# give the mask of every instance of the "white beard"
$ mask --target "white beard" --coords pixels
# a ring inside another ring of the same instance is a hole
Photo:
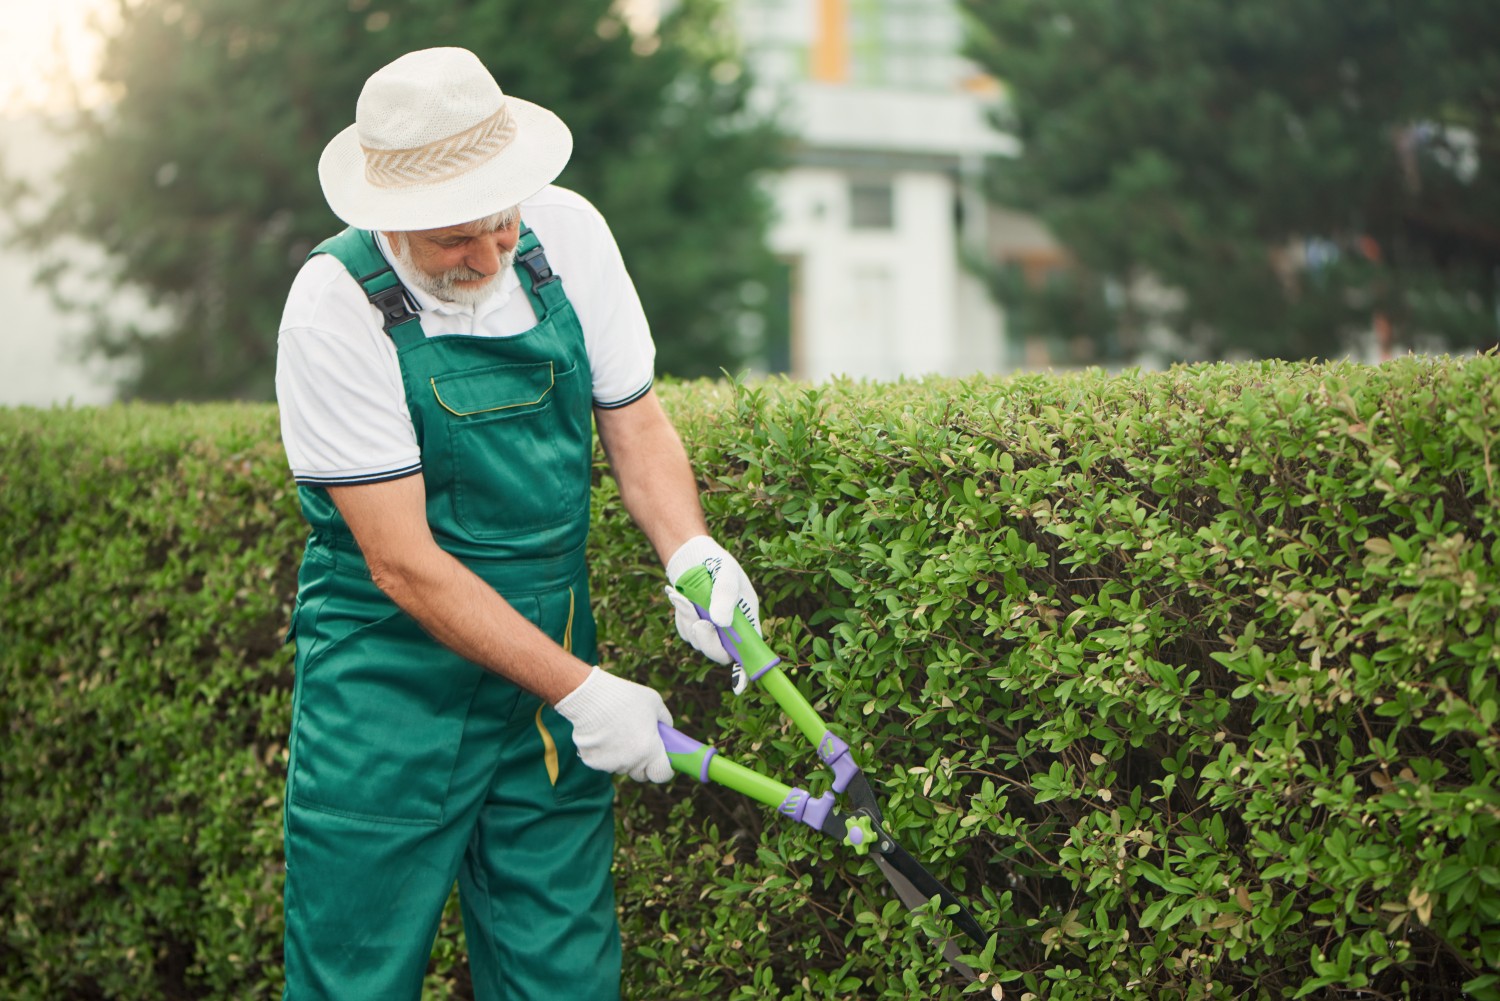
[[[406,239],[401,238],[394,241],[393,250],[398,261],[414,284],[424,292],[445,303],[473,309],[492,295],[499,288],[503,276],[514,264],[515,248],[501,256],[497,272],[481,284],[462,286],[455,284],[460,281],[484,278],[482,274],[467,267],[454,268],[436,275],[427,274],[413,262]]]

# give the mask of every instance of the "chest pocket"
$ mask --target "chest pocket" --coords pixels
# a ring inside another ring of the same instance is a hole
[[[581,477],[572,459],[579,446],[564,402],[577,375],[576,365],[560,371],[550,360],[498,365],[431,377],[433,399],[444,419],[451,464],[453,515],[458,524],[474,538],[492,540],[530,533],[569,522],[587,501],[589,486],[587,471]]]
[[[479,416],[543,405],[556,385],[554,362],[547,361],[499,365],[471,371],[433,377],[430,381],[437,403],[451,415],[459,417]]]

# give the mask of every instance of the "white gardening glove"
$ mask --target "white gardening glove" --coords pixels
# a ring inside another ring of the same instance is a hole
[[[674,608],[676,627],[682,639],[716,663],[733,667],[733,694],[743,693],[747,682],[743,667],[730,656],[715,627],[727,628],[732,624],[734,608],[739,607],[757,633],[761,634],[758,597],[748,578],[734,557],[707,536],[696,536],[684,543],[668,561],[666,571],[671,585],[664,589]],[[676,590],[675,585],[686,572],[699,565],[705,566],[713,580],[708,609],[709,619],[703,619],[692,601]]]
[[[673,771],[658,729],[658,723],[672,724],[672,716],[655,690],[612,675],[595,666],[583,683],[554,705],[556,710],[573,724],[573,741],[584,764],[599,771],[627,775],[638,781],[664,782],[672,777]]]

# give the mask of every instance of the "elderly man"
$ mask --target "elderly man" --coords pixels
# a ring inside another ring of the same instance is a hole
[[[457,880],[476,996],[488,1000],[617,997],[621,951],[611,883],[613,772],[661,783],[672,773],[656,726],[671,719],[657,692],[599,669],[584,557],[589,518],[593,417],[626,506],[676,581],[690,567],[706,564],[715,577],[711,616],[726,626],[736,604],[756,619],[757,596],[735,559],[709,538],[686,453],[652,390],[654,346],[638,300],[606,222],[583,197],[551,184],[571,155],[571,134],[552,112],[505,94],[472,52],[450,48],[412,52],[373,74],[360,94],[354,123],[327,146],[318,169],[329,207],[351,227],[317,247],[292,284],[280,331],[277,382],[284,443],[310,529],[293,621],[297,672],[285,806],[287,998],[417,999],[444,904]],[[729,662],[713,628],[674,595],[679,632],[708,657]]]

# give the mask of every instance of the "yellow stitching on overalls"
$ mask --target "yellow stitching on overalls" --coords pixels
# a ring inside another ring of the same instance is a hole
[[[544,762],[551,784],[555,787],[559,776],[559,758],[555,742],[542,719],[543,705],[539,705],[535,717],[535,722],[542,739],[544,750]],[[572,630],[575,608],[575,598],[573,590],[569,587],[569,613],[563,637],[563,649],[571,654],[572,646]]]
[[[550,782],[555,788],[559,775],[559,761],[557,749],[555,742],[542,720],[542,713],[545,703],[538,705],[535,717],[535,722],[541,737],[544,749],[544,761]]]
[[[455,410],[443,400],[437,386],[437,377],[433,377],[429,380],[437,400],[444,409],[456,416],[467,416],[500,411],[506,409],[532,405],[540,402],[555,387],[555,370],[549,361],[549,384],[536,399],[481,410],[461,411]]]

